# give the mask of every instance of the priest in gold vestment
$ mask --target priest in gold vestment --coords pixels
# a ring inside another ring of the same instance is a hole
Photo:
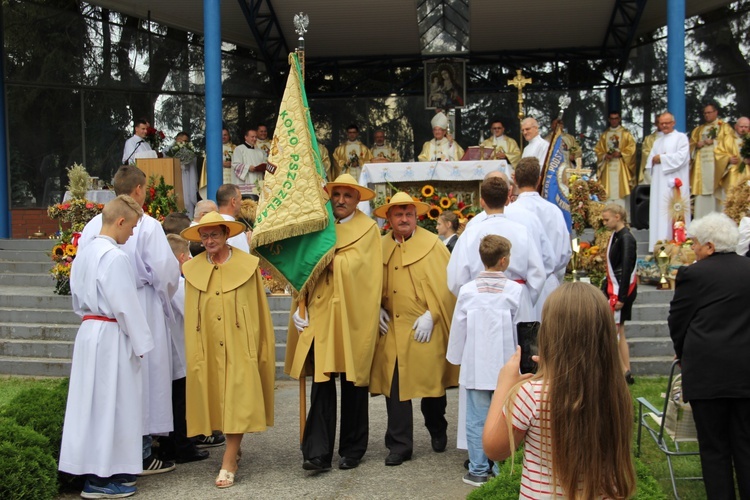
[[[726,195],[731,188],[746,181],[750,180],[750,166],[746,165],[740,153],[743,143],[750,129],[750,118],[742,116],[735,123],[732,140],[727,140],[718,145],[715,152],[716,160],[720,170],[724,170],[724,175],[721,181],[723,194]]]
[[[374,143],[371,149],[373,157],[372,161],[377,163],[382,162],[400,162],[401,160],[399,152],[390,144],[385,142],[385,131],[379,129],[374,132]]]
[[[301,446],[305,470],[319,471],[331,469],[336,423],[336,375],[341,379],[341,421],[339,444],[339,469],[351,469],[357,467],[367,448],[369,430],[368,417],[368,387],[373,356],[378,336],[378,323],[383,265],[379,230],[374,220],[357,210],[357,202],[373,199],[375,192],[359,185],[351,175],[343,174],[326,185],[336,222],[336,245],[334,260],[317,280],[307,299],[306,314],[300,314],[300,304],[294,301],[287,336],[285,373],[296,379],[304,375],[313,375],[310,409]]]
[[[635,163],[636,143],[631,133],[621,125],[621,116],[619,112],[610,112],[608,118],[610,126],[601,136],[594,150],[597,157],[598,173],[598,178],[607,193],[607,200],[625,206],[625,197],[629,195],[631,188],[635,183]]]
[[[353,124],[348,126],[346,131],[347,137],[347,141],[341,144],[334,150],[333,157],[334,179],[341,174],[347,173],[351,175],[356,179],[359,179],[363,165],[372,161],[372,152],[358,139],[359,135],[359,129],[357,125]]]
[[[703,110],[704,124],[698,126],[690,133],[690,152],[691,156],[690,175],[691,194],[695,196],[694,207],[694,218],[700,218],[720,208],[717,204],[717,195],[724,172],[717,160],[716,149],[720,144],[727,148],[734,139],[734,132],[728,124],[718,118],[718,108],[713,104],[707,104]]]
[[[497,119],[490,124],[492,136],[481,143],[480,147],[488,148],[492,149],[491,159],[505,162],[502,166],[507,172],[512,172],[521,157],[521,151],[516,141],[505,134],[505,128],[501,120]]]
[[[388,466],[396,466],[411,458],[413,450],[413,430],[412,399],[421,398],[421,409],[434,451],[443,452],[447,444],[446,397],[445,388],[456,386],[458,379],[458,367],[447,363],[446,356],[450,326],[456,299],[447,287],[447,265],[451,254],[435,234],[417,226],[417,217],[427,212],[429,205],[415,201],[406,193],[400,192],[391,198],[390,202],[377,208],[373,213],[378,217],[387,219],[392,229],[382,238],[383,260],[383,281],[380,320],[380,336],[376,346],[369,391],[374,395],[385,395],[388,418],[385,442],[389,452],[385,462]]]
[[[431,121],[433,129],[433,139],[424,143],[422,150],[418,157],[418,161],[424,162],[431,161],[460,161],[464,154],[464,150],[453,138],[447,131],[449,122],[447,117],[444,113],[438,112]]]

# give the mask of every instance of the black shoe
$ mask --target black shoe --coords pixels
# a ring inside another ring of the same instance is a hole
[[[178,464],[200,461],[209,458],[210,454],[207,450],[200,450],[195,447],[191,450],[187,451],[183,453],[176,454],[174,461]]]
[[[143,460],[143,472],[139,475],[143,476],[163,473],[168,472],[175,470],[175,465],[173,462],[165,461],[156,458],[152,453],[149,457]]]
[[[199,448],[217,447],[225,444],[226,438],[222,433],[217,434],[213,434],[209,436],[202,435],[198,436],[194,439],[195,445]]]
[[[625,378],[628,385],[633,385],[635,382],[635,380],[630,371],[629,370],[624,374]]]
[[[483,476],[475,475],[468,471],[463,477],[463,482],[472,486],[479,487],[486,483],[491,479],[489,474]]]
[[[395,453],[390,453],[385,460],[385,466],[397,466],[401,465],[404,461],[408,461],[411,459],[411,455],[405,456]]]
[[[357,468],[360,463],[360,459],[353,458],[349,457],[341,457],[339,461],[339,469],[347,470]]]
[[[448,434],[444,433],[438,436],[432,436],[431,441],[432,449],[436,452],[444,452],[447,446],[447,435]]]
[[[304,470],[313,471],[327,471],[331,469],[331,463],[325,463],[321,458],[316,457],[304,461],[302,466]]]
[[[464,463],[464,468],[467,470],[469,470],[470,460],[471,459],[466,459]],[[494,466],[494,461],[489,459],[488,460],[489,466],[491,471],[493,470]]]

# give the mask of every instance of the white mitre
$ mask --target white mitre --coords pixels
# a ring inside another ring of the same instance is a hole
[[[449,123],[447,116],[443,112],[439,112],[432,118],[431,123],[432,128],[437,127],[447,130]]]

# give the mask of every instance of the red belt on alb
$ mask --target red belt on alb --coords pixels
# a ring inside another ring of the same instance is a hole
[[[117,320],[116,319],[103,316],[95,315],[84,315],[82,319],[82,321],[90,320],[94,320],[108,322],[117,322]]]
[[[517,283],[522,284],[522,285],[526,284],[526,280],[520,279],[515,279],[517,280],[512,280],[515,281]]]

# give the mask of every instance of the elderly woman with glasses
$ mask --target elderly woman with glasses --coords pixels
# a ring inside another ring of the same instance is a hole
[[[681,361],[684,399],[691,404],[696,427],[705,488],[709,499],[735,499],[734,472],[741,498],[750,498],[750,362],[750,309],[747,304],[750,293],[750,260],[735,253],[738,237],[737,225],[724,214],[712,213],[691,223],[687,230],[697,259],[694,264],[680,269],[676,278],[675,294],[671,303],[668,321],[676,355]]]
[[[244,231],[243,223],[225,220],[216,212],[210,212],[201,219],[200,223],[184,230],[181,234],[186,240],[203,243],[206,252],[182,265],[185,278],[185,341],[187,370],[186,393],[188,435],[211,435],[212,429],[220,429],[226,434],[226,447],[220,471],[215,483],[218,488],[232,487],[240,456],[240,446],[244,433],[265,431],[273,423],[275,362],[273,328],[257,257],[242,251],[235,251],[226,240]]]

